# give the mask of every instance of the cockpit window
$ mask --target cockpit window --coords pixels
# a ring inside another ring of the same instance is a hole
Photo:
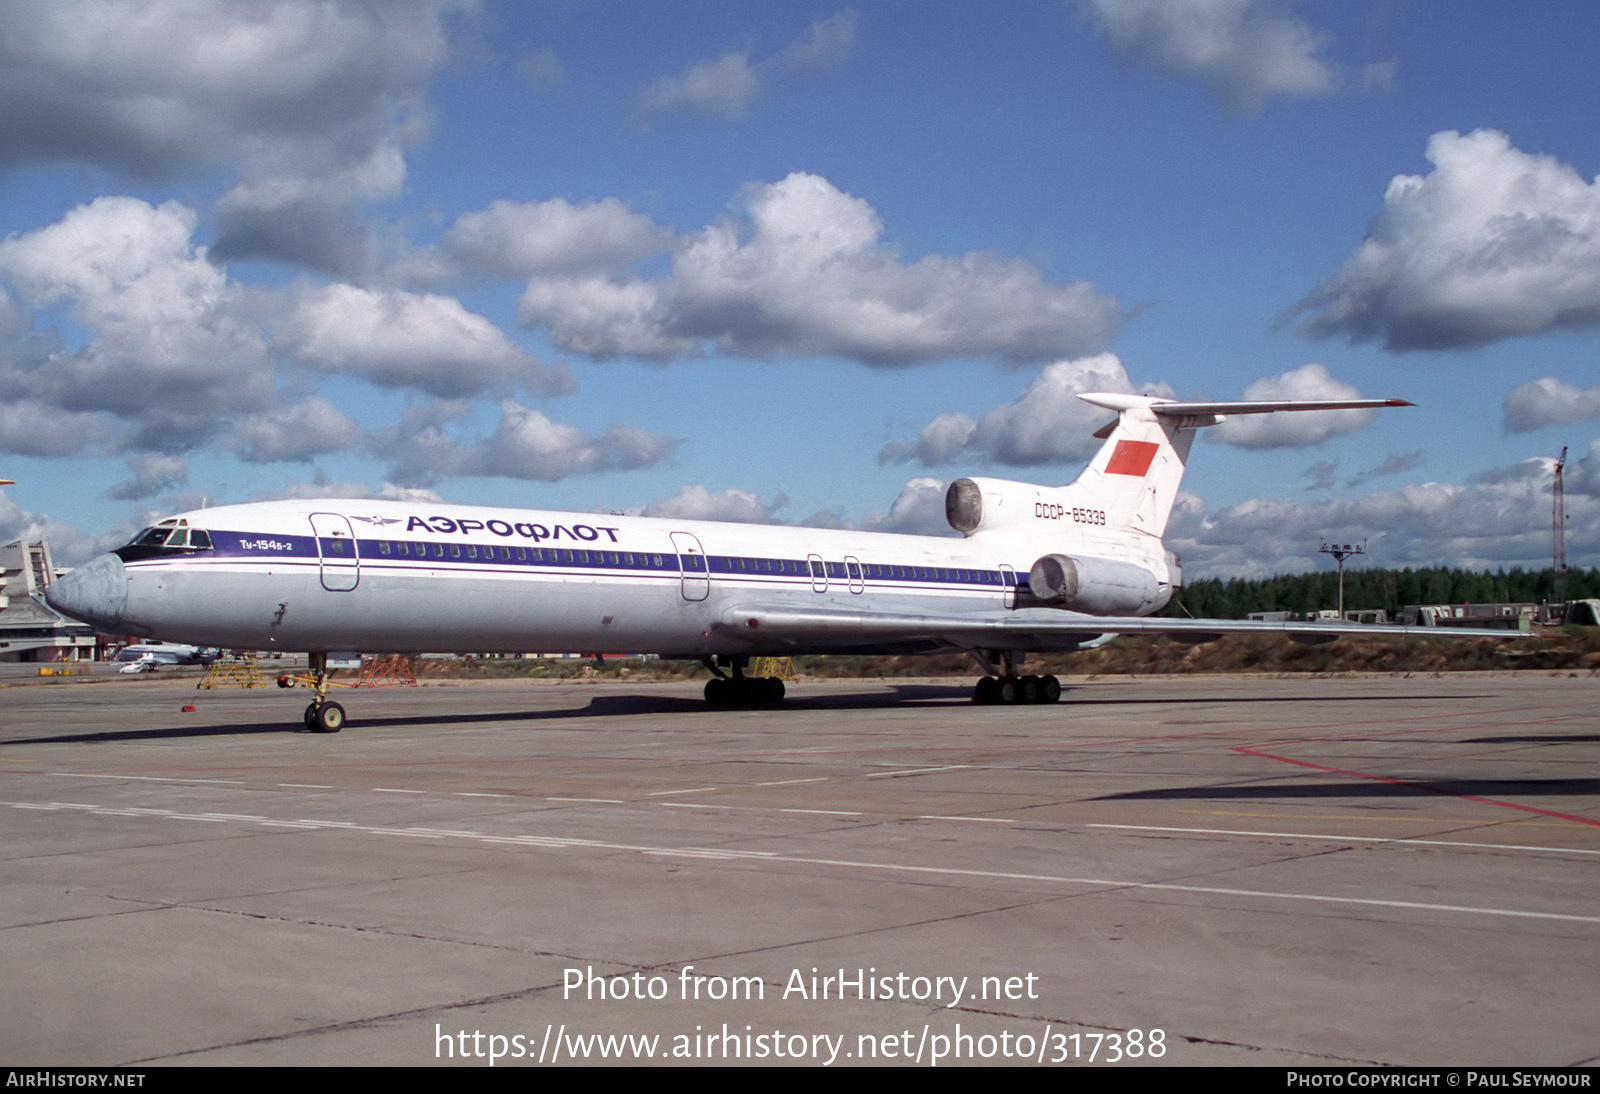
[[[190,526],[185,519],[170,519],[141,531],[127,544],[114,552],[126,562],[164,555],[186,554],[196,551],[213,550],[213,543],[206,530]]]

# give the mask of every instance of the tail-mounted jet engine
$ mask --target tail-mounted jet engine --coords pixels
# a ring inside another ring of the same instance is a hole
[[[1097,615],[1134,615],[1161,608],[1170,599],[1171,591],[1147,568],[1133,563],[1089,557],[1075,558],[1060,554],[1049,554],[1038,558],[1029,571],[1029,588],[1034,598],[1041,603]]]
[[[1027,527],[1036,525],[1041,509],[1051,505],[1058,513],[1062,507],[1061,488],[1044,487],[1015,481],[987,478],[962,478],[951,483],[946,496],[946,517],[952,528],[968,537],[981,530],[986,532],[1005,527]]]

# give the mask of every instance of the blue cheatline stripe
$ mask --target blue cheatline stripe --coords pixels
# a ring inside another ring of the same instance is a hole
[[[356,555],[344,556],[341,550],[352,541],[339,537],[323,537],[321,551],[315,537],[213,531],[213,551],[174,551],[169,557],[197,560],[201,557],[293,562],[346,561],[395,569],[417,568],[408,564],[482,570],[486,564],[502,567],[578,568],[624,572],[689,573],[760,579],[826,580],[830,585],[854,583],[932,585],[968,587],[1022,586],[1026,580],[1015,572],[947,566],[939,567],[880,562],[821,562],[821,572],[814,573],[809,559],[602,550],[585,547],[538,547],[458,542],[361,539],[354,541]]]

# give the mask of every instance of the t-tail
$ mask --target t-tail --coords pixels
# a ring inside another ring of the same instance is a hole
[[[1049,604],[1095,614],[1147,614],[1164,606],[1181,580],[1176,559],[1162,543],[1197,429],[1217,424],[1230,415],[1278,412],[1352,410],[1415,405],[1399,399],[1216,402],[1182,401],[1119,393],[1083,393],[1079,399],[1117,413],[1116,419],[1094,434],[1105,442],[1076,480],[1066,486],[1050,487],[990,478],[967,478],[951,483],[945,505],[950,525],[970,538],[985,539],[1029,552],[1035,559],[1022,603]]]

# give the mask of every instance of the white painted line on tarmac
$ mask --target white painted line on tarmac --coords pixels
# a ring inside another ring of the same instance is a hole
[[[984,817],[929,815],[920,815],[915,819],[924,820],[962,821],[1005,824],[1018,822],[1014,819]]]
[[[1292,891],[1276,891],[1034,873],[825,858],[745,850],[740,851],[622,844],[595,840],[529,835],[504,836],[463,832],[457,837],[483,843],[554,849],[572,849],[605,852],[630,852],[656,856],[708,859],[747,859],[897,874],[982,880],[1021,881],[1093,888],[1108,896],[1118,891],[1168,893],[1293,903],[1302,903],[1574,923],[1600,926],[1600,916],[1391,899],[1338,896]],[[434,831],[359,825],[350,821],[301,821],[297,823],[342,830],[417,838],[443,838]],[[173,813],[160,819],[259,824],[273,822],[233,820],[223,816]],[[54,807],[122,816],[124,812],[87,804],[51,803]],[[38,803],[0,802],[0,807],[39,808]]]
[[[887,778],[967,769],[970,765],[948,765],[944,766],[917,769],[885,771],[866,775],[867,779]]]
[[[225,784],[242,785],[244,780],[139,776],[135,775],[94,773],[44,772],[31,772],[27,774],[74,778],[192,783],[211,784]]]

